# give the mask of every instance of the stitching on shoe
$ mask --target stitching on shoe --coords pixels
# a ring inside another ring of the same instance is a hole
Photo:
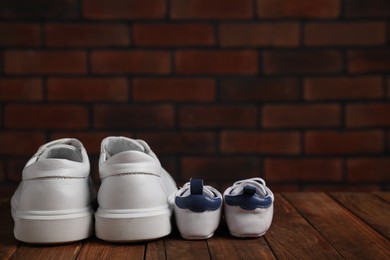
[[[46,176],[48,177],[43,177],[33,178],[29,180],[36,180],[51,179],[84,179],[87,177],[75,177],[59,176]]]
[[[119,173],[111,175],[109,176],[119,176],[134,175],[148,175],[160,177],[160,175],[151,173],[143,172],[122,172],[124,173]],[[108,175],[107,177],[109,177]]]

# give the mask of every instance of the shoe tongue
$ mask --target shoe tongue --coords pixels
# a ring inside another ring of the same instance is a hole
[[[208,186],[204,186],[203,189],[203,194],[201,195],[204,195],[210,198],[214,198],[215,196],[215,195],[211,190],[206,187]],[[185,190],[184,193],[181,194],[181,196],[185,197],[191,195],[191,190],[189,186],[188,189]]]
[[[47,148],[39,157],[38,160],[45,159],[65,159],[73,161],[78,161],[79,163],[82,159],[81,156],[76,147],[71,145],[65,144],[57,144]]]
[[[108,142],[105,148],[106,151],[109,156],[110,157],[114,155],[122,152],[131,151],[136,151],[145,152],[145,147],[143,146],[138,142],[137,141],[125,138],[117,138]]]
[[[190,191],[192,195],[203,195],[204,186],[203,181],[202,179],[191,179],[190,182]]]
[[[267,195],[265,189],[263,185],[259,183],[254,181],[249,181],[251,182],[243,182],[239,184],[231,190],[230,194],[233,195],[238,195],[243,194],[249,196],[256,194],[262,197],[266,196]]]

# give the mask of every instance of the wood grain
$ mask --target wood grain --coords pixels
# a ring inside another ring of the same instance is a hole
[[[375,192],[374,194],[384,200],[388,202],[389,204],[390,202],[390,192]]]
[[[100,240],[96,238],[91,238],[88,242],[84,244],[77,259],[139,259],[144,259],[145,244],[141,243],[131,243],[127,244],[123,243],[111,243]]]
[[[21,243],[15,254],[13,255],[11,259],[19,259],[23,260],[28,259],[38,260],[45,259],[53,259],[60,260],[75,259],[79,253],[82,243],[78,242],[70,244],[62,245],[54,245],[50,246],[46,245],[32,245]]]
[[[225,223],[222,218],[220,227],[216,230],[215,234],[212,238],[207,240],[211,258],[216,259],[276,259],[270,248],[263,237],[257,238],[250,238],[244,239],[231,236]]]
[[[220,260],[229,259],[276,259],[272,252],[270,248],[263,237],[257,238],[240,239],[234,238],[216,237],[208,240],[209,245],[210,253],[212,259],[222,259]]]
[[[286,193],[284,195],[290,203],[294,205],[299,212],[308,220],[312,226],[325,237],[338,251],[344,257],[348,259],[388,259],[390,252],[390,242],[376,232],[361,220],[324,193]]]
[[[165,239],[160,239],[160,240],[148,242],[146,246],[145,259],[166,260],[165,243]]]
[[[199,260],[200,259],[204,260],[210,259],[209,250],[208,252],[207,241],[203,240],[196,241],[186,240],[176,237],[178,238],[167,238],[165,242],[166,250],[166,255],[168,260],[170,259],[174,260],[179,259],[184,259],[188,260],[193,259]]]
[[[363,193],[332,193],[331,196],[341,203],[345,207],[352,212],[358,216],[368,224],[379,233],[384,236],[388,239],[390,239],[390,204],[375,196],[375,195]],[[379,211],[382,214],[378,214]]]
[[[274,218],[270,229],[266,235],[266,239],[276,256],[283,259],[311,259],[309,258],[341,259],[342,257],[323,236],[319,233],[295,210],[293,206],[286,201],[282,196],[276,194],[275,199]]]

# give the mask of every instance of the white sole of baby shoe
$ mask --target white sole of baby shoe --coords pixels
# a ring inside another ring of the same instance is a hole
[[[245,210],[237,206],[233,207],[225,205],[225,217],[229,231],[232,236],[244,238],[247,237],[259,237],[264,235],[268,230],[271,224],[273,216],[273,205],[267,209]]]
[[[175,206],[175,213],[176,223],[178,227],[180,233],[183,238],[191,240],[200,240],[209,238],[213,236],[215,231],[219,225],[219,221],[221,216],[221,210],[198,212],[194,212],[188,209],[182,209]]]

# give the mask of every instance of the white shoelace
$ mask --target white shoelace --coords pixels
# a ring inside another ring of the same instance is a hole
[[[210,186],[205,185],[204,187],[203,185],[203,191],[204,195],[209,196],[207,197],[213,198],[219,195],[218,194],[217,192],[216,194],[216,190]],[[180,192],[180,196],[184,196],[182,197],[189,196],[190,194],[190,182],[188,182],[179,190],[185,190],[182,192]]]
[[[230,194],[233,195],[237,195],[242,193],[244,187],[248,185],[253,186],[261,193],[260,195],[264,196],[268,194],[268,193],[265,188],[266,187],[266,183],[265,182],[262,178],[257,177],[255,178],[254,178],[243,180],[238,181],[233,184]]]

